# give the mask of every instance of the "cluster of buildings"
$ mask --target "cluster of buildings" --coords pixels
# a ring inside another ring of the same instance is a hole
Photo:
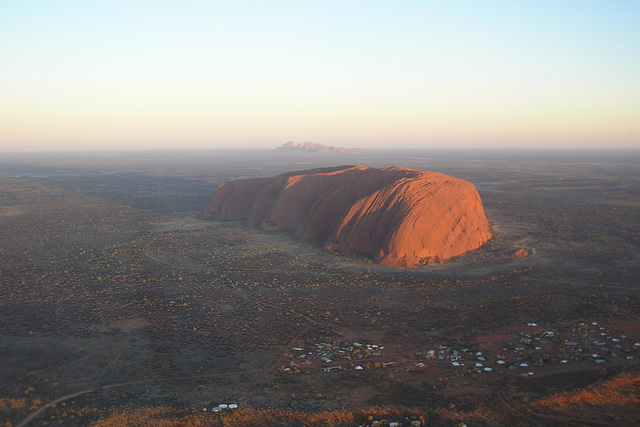
[[[299,373],[301,368],[322,366],[324,373],[336,372],[348,369],[352,369],[357,371],[366,369],[370,363],[367,363],[369,358],[380,358],[385,347],[369,343],[323,342],[319,342],[311,345],[306,348],[302,347],[292,347],[291,352],[284,355],[289,361],[289,365],[280,367],[280,371],[286,373]],[[393,365],[395,362],[389,362],[383,363],[377,362],[374,367],[385,367]]]
[[[640,343],[613,328],[602,325],[595,321],[584,321],[573,324],[563,324],[544,327],[535,322],[524,323],[503,336],[501,341],[496,341],[488,344],[480,342],[464,347],[440,345],[435,348],[414,353],[419,358],[408,361],[382,361],[384,347],[372,343],[318,342],[302,347],[294,347],[285,356],[289,361],[288,365],[281,366],[279,372],[296,374],[311,367],[320,368],[326,373],[339,372],[349,370],[361,371],[366,369],[385,368],[400,365],[409,373],[420,373],[437,372],[443,368],[443,363],[449,364],[452,369],[463,369],[468,373],[514,372],[523,377],[533,376],[539,367],[553,365],[558,366],[578,362],[600,364],[605,364],[615,360],[621,363],[634,363]]]
[[[222,403],[217,406],[212,407],[210,411],[210,412],[215,413],[217,413],[225,411],[229,411],[234,410],[238,408],[238,404],[233,403],[231,404]],[[207,408],[203,408],[203,411],[205,412],[209,409]]]
[[[559,340],[562,344],[564,352],[570,356],[560,361],[562,363],[568,363],[568,359],[581,360],[585,358],[592,358],[595,363],[606,363],[608,359],[623,358],[630,361],[635,359],[634,353],[640,346],[640,342],[634,342],[626,334],[622,334],[595,322],[579,322],[572,330],[570,335],[561,336]]]
[[[634,342],[626,335],[594,322],[582,322],[570,326],[541,328],[536,322],[530,322],[516,329],[511,340],[502,342],[499,350],[491,353],[467,348],[456,349],[448,346],[441,346],[436,350],[429,350],[423,354],[425,358],[449,362],[455,368],[464,368],[476,372],[491,372],[504,369],[519,372],[522,377],[534,376],[535,368],[548,364],[566,364],[590,359],[594,364],[604,364],[613,359],[624,361],[632,361],[636,357],[634,353],[640,346],[640,342]],[[416,362],[410,370],[416,370]]]

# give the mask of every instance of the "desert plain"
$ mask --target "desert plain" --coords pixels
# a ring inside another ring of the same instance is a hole
[[[640,158],[638,151],[586,151],[411,150],[305,154],[270,151],[157,151],[5,154],[0,165],[0,425],[215,425],[287,423],[294,425],[425,425],[632,425],[640,422]],[[289,171],[342,165],[395,166],[445,173],[472,182],[481,198],[494,238],[478,249],[448,261],[410,269],[377,265],[368,257],[331,252],[287,234],[258,230],[240,222],[205,220],[201,216],[217,186],[231,180],[272,176]]]

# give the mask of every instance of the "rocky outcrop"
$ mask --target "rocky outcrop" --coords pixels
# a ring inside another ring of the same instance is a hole
[[[364,152],[365,150],[357,148],[348,149],[343,147],[326,146],[310,142],[306,142],[303,144],[299,143],[297,144],[291,141],[290,141],[275,149],[276,151],[286,153],[312,153],[335,154],[351,154]]]
[[[505,256],[516,259],[519,258],[524,258],[528,257],[532,254],[532,250],[529,248],[517,248],[506,251],[504,254]]]
[[[214,194],[204,213],[205,218],[246,221],[248,225],[271,231],[289,231],[302,240],[317,241],[326,249],[339,252],[363,254],[384,265],[411,267],[446,260],[482,246],[492,237],[480,198],[474,186],[468,181],[438,173],[400,168],[374,169],[363,166],[341,166],[341,167],[292,172],[270,178],[248,179],[233,181],[221,185]]]

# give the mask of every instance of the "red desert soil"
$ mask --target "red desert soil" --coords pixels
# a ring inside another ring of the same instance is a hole
[[[302,240],[320,242],[325,249],[339,252],[360,254],[372,257],[378,263],[384,265],[410,267],[447,260],[478,248],[492,237],[480,198],[474,186],[468,181],[438,173],[400,168],[374,169],[363,166],[343,166],[292,172],[269,178],[247,179],[228,182],[217,188],[202,217],[226,220],[244,220],[248,225],[271,231],[289,231]]]
[[[513,332],[506,330],[500,330],[502,331],[497,331],[490,334],[480,335],[476,337],[476,343],[483,343],[492,344],[505,342],[510,340],[513,336]]]
[[[619,320],[613,322],[616,327],[621,331],[634,336],[640,336],[640,320]]]

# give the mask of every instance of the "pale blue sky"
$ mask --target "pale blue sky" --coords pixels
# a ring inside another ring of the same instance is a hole
[[[640,1],[403,1],[333,1],[311,2],[289,1],[17,1],[0,2],[0,150],[31,149],[176,148],[272,148],[289,140],[352,147],[640,147]]]

